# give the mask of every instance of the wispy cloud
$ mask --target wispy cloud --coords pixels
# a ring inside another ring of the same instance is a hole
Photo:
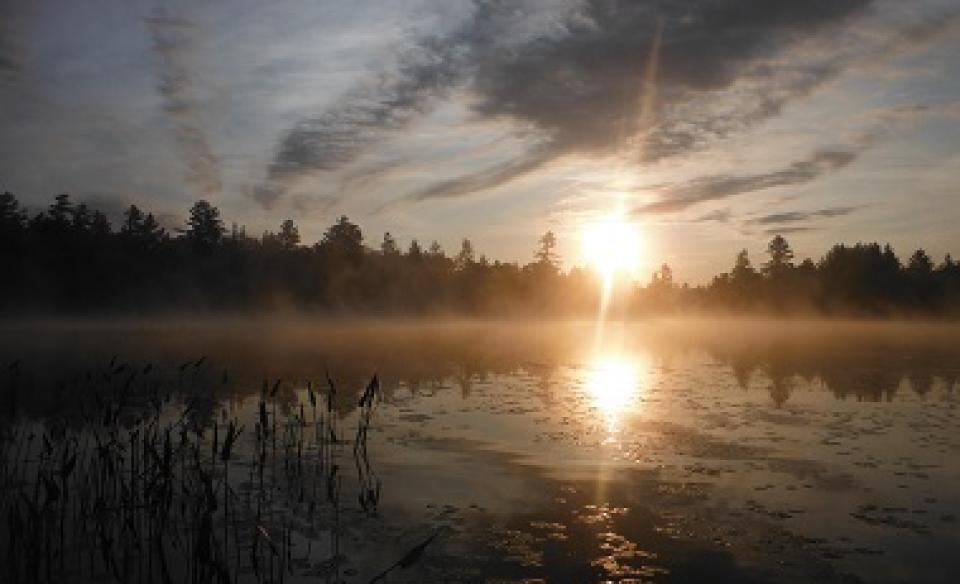
[[[164,109],[173,127],[182,162],[185,167],[185,180],[194,190],[197,197],[214,197],[222,191],[221,167],[219,159],[212,151],[206,132],[199,121],[191,92],[191,78],[188,62],[188,52],[194,30],[191,21],[158,13],[145,21],[153,39],[153,51],[156,57],[158,75],[157,90],[163,99]]]
[[[23,65],[23,59],[18,44],[15,42],[12,21],[12,16],[0,7],[0,81],[14,77],[21,72]]]
[[[780,235],[800,233],[813,231],[817,231],[819,228],[812,226],[787,226],[783,227],[775,227],[764,230],[764,235]]]
[[[364,188],[389,176],[410,162],[410,156],[402,156],[379,161],[364,165],[353,171],[347,173],[341,178],[339,189],[339,195],[342,196],[346,193]]]
[[[732,217],[731,209],[725,208],[713,211],[701,216],[694,221],[699,222],[712,222],[725,223],[729,222]]]
[[[923,103],[905,103],[873,109],[866,114],[867,118],[875,123],[876,127],[884,130],[908,124],[923,118],[934,117],[960,117],[960,100],[946,100],[946,101]]]
[[[529,151],[519,158],[509,160],[477,172],[439,182],[419,191],[407,195],[401,201],[414,202],[457,197],[470,193],[494,188],[540,168],[555,158],[558,154],[555,149],[547,146],[541,149]]]
[[[859,153],[853,150],[817,150],[805,159],[795,161],[784,167],[769,172],[743,175],[718,174],[697,178],[682,184],[661,187],[661,200],[639,206],[633,212],[640,215],[670,213],[680,211],[699,203],[724,199],[740,194],[778,187],[803,185],[810,182],[827,173],[846,167],[856,160]]]
[[[399,130],[424,113],[435,100],[449,90],[460,75],[461,64],[453,53],[443,49],[434,41],[424,40],[413,50],[403,57],[401,67],[394,74],[383,74],[373,82],[351,91],[335,106],[315,117],[304,119],[284,133],[268,168],[267,182],[253,189],[253,198],[265,208],[270,208],[288,192],[291,185],[304,176],[319,172],[337,170],[349,164],[386,133]]]
[[[807,211],[792,211],[769,214],[747,220],[744,224],[751,225],[777,225],[794,223],[808,221],[816,219],[840,217],[848,215],[862,209],[864,206],[844,206],[840,207],[833,207]]]

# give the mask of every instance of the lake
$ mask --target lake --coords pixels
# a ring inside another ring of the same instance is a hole
[[[0,553],[7,554],[5,581],[124,581],[527,582],[956,582],[960,576],[960,420],[957,407],[960,372],[960,327],[954,324],[751,320],[671,320],[597,324],[592,322],[332,321],[292,318],[267,320],[90,321],[9,323],[0,327],[3,386]]]

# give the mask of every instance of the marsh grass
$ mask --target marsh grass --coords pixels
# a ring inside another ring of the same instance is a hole
[[[230,379],[225,371],[217,382],[210,382],[205,357],[180,364],[172,378],[163,378],[151,364],[137,367],[114,358],[102,370],[83,374],[57,387],[57,397],[69,406],[54,418],[34,419],[17,411],[17,397],[23,389],[20,363],[7,367],[7,405],[0,443],[0,576],[3,583],[105,581],[170,584],[177,582],[284,582],[295,577],[328,582],[340,581],[345,558],[341,546],[344,517],[342,459],[351,456],[338,424],[336,408],[337,388],[328,375],[323,384],[309,382],[299,389],[280,380],[264,381],[254,408],[215,397]],[[352,455],[357,474],[359,512],[368,517],[376,515],[382,486],[371,464],[367,447],[374,407],[380,397],[380,382],[375,375],[360,396]]]

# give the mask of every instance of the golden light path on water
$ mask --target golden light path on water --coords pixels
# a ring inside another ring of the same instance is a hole
[[[621,418],[636,408],[640,404],[641,385],[646,376],[642,364],[636,359],[622,353],[596,354],[586,369],[585,389],[598,413],[602,416],[609,441],[619,431]]]
[[[605,451],[596,458],[596,504],[602,504],[615,468],[622,464],[623,447],[630,439],[628,428],[629,421],[643,414],[645,392],[649,391],[653,370],[647,354],[632,353],[621,346],[613,348],[614,343],[609,343],[606,349],[596,348],[584,369],[583,389],[585,398],[589,400],[597,418],[592,422],[601,424],[603,435],[601,444]]]

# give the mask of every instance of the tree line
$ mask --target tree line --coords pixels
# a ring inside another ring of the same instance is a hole
[[[601,285],[592,273],[579,267],[562,270],[554,233],[543,234],[528,263],[492,261],[477,252],[468,238],[449,256],[436,240],[426,246],[414,238],[405,248],[388,232],[376,245],[368,244],[360,227],[341,215],[313,245],[304,245],[293,219],[255,238],[237,226],[227,229],[218,209],[205,200],[194,203],[183,226],[169,233],[153,214],[131,204],[115,228],[103,212],[59,194],[46,210],[30,216],[11,193],[0,194],[0,308],[4,313],[145,314],[179,311],[230,313],[254,311],[305,310],[327,313],[398,315],[451,314],[485,316],[596,315]],[[768,246],[767,260],[755,269],[745,249],[737,255],[732,269],[703,286],[677,285],[670,267],[664,263],[647,285],[632,285],[619,291],[615,304],[620,315],[707,311],[817,312],[834,314],[957,313],[960,296],[960,265],[948,256],[938,265],[919,249],[903,264],[890,247],[877,244],[836,245],[816,263],[809,259],[797,263],[786,239],[776,235]]]
[[[0,307],[5,313],[55,312],[147,314],[168,311],[237,311],[294,309],[333,313],[372,314],[462,314],[495,315],[570,312],[593,301],[585,272],[561,272],[553,234],[544,235],[534,261],[525,265],[492,261],[477,253],[469,239],[463,239],[459,251],[449,256],[436,240],[425,245],[414,239],[404,248],[387,232],[376,247],[368,246],[360,227],[342,215],[313,245],[303,245],[295,222],[287,219],[275,230],[254,237],[238,226],[227,229],[218,209],[205,200],[194,203],[183,226],[169,233],[152,214],[130,204],[116,229],[102,212],[60,194],[47,209],[30,217],[11,193],[0,194],[0,264],[3,272]]]
[[[745,249],[737,254],[731,270],[714,277],[710,284],[692,291],[668,286],[666,295],[656,280],[645,292],[652,296],[651,301],[683,305],[693,302],[703,307],[746,312],[803,313],[873,316],[895,316],[960,314],[960,264],[948,254],[937,265],[922,247],[913,252],[904,264],[889,244],[863,243],[834,245],[816,262],[809,258],[796,262],[793,250],[784,237],[776,234],[767,245],[765,261],[756,269]]]

